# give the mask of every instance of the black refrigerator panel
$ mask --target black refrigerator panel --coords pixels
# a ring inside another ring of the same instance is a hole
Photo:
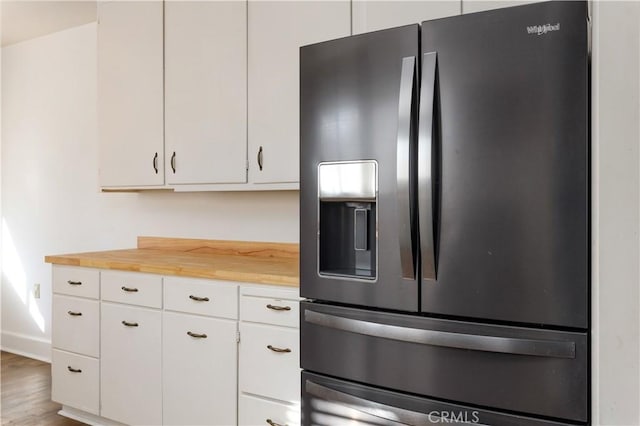
[[[302,425],[307,426],[315,425],[332,426],[377,426],[408,425],[418,426],[452,424],[471,424],[501,426],[558,426],[571,424],[476,408],[458,404],[448,403],[430,399],[348,382],[311,373],[303,372],[301,376],[302,402]]]
[[[416,275],[417,238],[415,221],[413,163],[415,159],[415,122],[412,117],[417,109],[419,69],[419,25],[411,25],[302,47],[300,51],[300,252],[301,296],[312,299],[415,312],[419,309],[418,285]]]
[[[505,410],[523,415],[582,422],[588,421],[588,339],[586,333],[564,332],[464,322],[388,313],[303,302],[301,306],[301,367],[307,371],[388,389],[500,411]]]
[[[422,23],[423,72],[418,150],[420,228],[422,252],[421,308],[423,312],[451,316],[584,329],[588,327],[589,244],[589,126],[588,26],[586,2],[549,2],[431,21]],[[429,240],[432,230],[434,244]]]

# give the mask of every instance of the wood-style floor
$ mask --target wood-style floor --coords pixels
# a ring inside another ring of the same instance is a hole
[[[83,424],[56,414],[61,405],[51,401],[51,381],[50,364],[6,352],[0,352],[0,420],[2,425],[38,426],[43,425],[50,426],[74,426]]]

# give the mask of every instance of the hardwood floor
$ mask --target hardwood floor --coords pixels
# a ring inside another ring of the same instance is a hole
[[[82,423],[57,415],[60,405],[51,401],[51,385],[50,364],[6,352],[0,352],[0,420],[2,425],[38,426],[42,425],[61,426],[71,426],[82,425]]]

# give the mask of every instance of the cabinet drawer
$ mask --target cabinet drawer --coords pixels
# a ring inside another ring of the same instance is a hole
[[[90,298],[98,299],[100,295],[99,290],[99,270],[79,267],[72,267],[53,265],[53,292],[55,293]]]
[[[158,275],[110,271],[103,271],[101,277],[101,296],[103,300],[156,308],[162,308],[162,277]]]
[[[99,362],[97,359],[53,349],[52,354],[52,362],[51,366],[52,382],[52,400],[58,403],[62,404],[97,415],[99,414]]]
[[[292,426],[300,425],[300,408],[299,404],[295,404],[279,403],[248,395],[241,395],[239,399],[239,426],[256,426],[260,425],[269,426],[272,424]]]
[[[99,357],[99,302],[97,301],[58,295],[53,295],[53,310],[52,345],[56,348],[89,356],[95,357]]]
[[[190,313],[234,319],[238,319],[238,310],[237,306],[238,292],[238,285],[233,283],[226,282],[183,278],[179,277],[164,277],[164,297],[165,309]]]
[[[240,391],[290,402],[297,402],[300,398],[299,340],[299,333],[297,329],[279,327],[267,325],[240,323],[241,334],[240,349]]]
[[[297,292],[286,290],[260,291],[256,289],[249,291],[245,288],[243,288],[240,305],[242,321],[245,321],[270,324],[289,327],[299,328],[299,305]]]
[[[236,338],[237,324],[235,320],[211,318],[163,311],[162,344],[163,421],[163,425],[236,425],[237,383],[237,343]]]

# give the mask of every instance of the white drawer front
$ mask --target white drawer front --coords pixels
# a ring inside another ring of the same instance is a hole
[[[53,349],[52,354],[52,362],[51,366],[52,382],[52,400],[58,403],[62,404],[97,415],[99,414],[99,361],[96,359]]]
[[[209,318],[178,313],[164,312],[162,333],[163,337],[163,374],[163,425],[236,425],[237,383],[237,347],[236,336],[237,324],[235,320]]]
[[[296,300],[248,296],[241,296],[241,316],[243,321],[271,324],[282,326],[299,328],[299,302]]]
[[[271,424],[293,426],[300,425],[300,408],[299,404],[295,404],[279,403],[248,395],[241,395],[239,399],[239,426],[270,426]]]
[[[174,277],[164,277],[164,293],[165,309],[203,315],[234,319],[238,319],[238,285],[234,283],[219,281],[215,281]]]
[[[291,402],[298,402],[300,398],[299,340],[299,331],[296,329],[257,324],[241,323],[240,328],[241,335],[240,350],[240,391]]]
[[[162,277],[158,275],[111,271],[103,271],[101,277],[101,294],[102,300],[155,308],[162,308]]]
[[[99,357],[99,302],[75,297],[53,295],[53,313],[52,344],[54,348],[60,349],[85,355],[95,357]]]
[[[99,290],[99,279],[100,271],[96,269],[85,268],[81,267],[73,267],[53,265],[53,292],[55,293],[90,298],[98,299],[100,295]]]

